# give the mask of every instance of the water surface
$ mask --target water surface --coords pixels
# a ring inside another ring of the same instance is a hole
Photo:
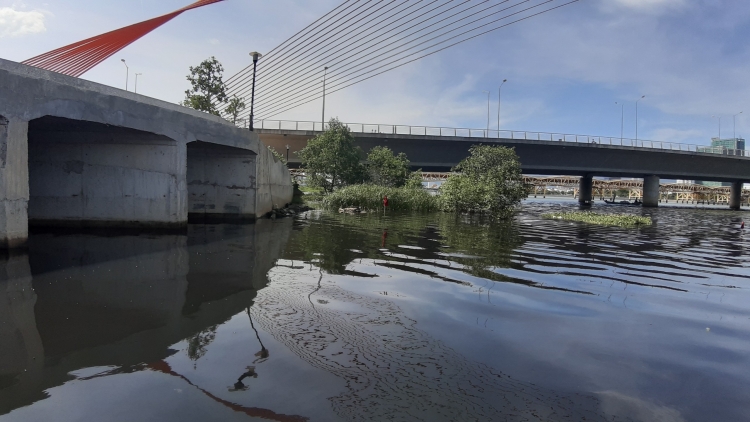
[[[680,209],[603,209],[652,215],[654,226],[636,230],[541,219],[542,213],[574,206],[566,203],[528,202],[514,221],[497,223],[449,215],[336,215],[312,212],[295,220],[264,221],[244,226],[219,225],[191,226],[188,235],[34,234],[29,251],[0,260],[0,421],[262,420],[293,421],[425,420],[668,421],[750,420],[750,317],[748,287],[750,233],[738,229],[745,212]]]

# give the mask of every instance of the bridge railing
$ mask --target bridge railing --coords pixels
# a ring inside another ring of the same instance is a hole
[[[438,127],[357,123],[345,123],[353,133],[371,133],[400,135],[502,139],[560,142],[599,145],[608,145],[629,147],[725,155],[740,157],[750,157],[750,151],[720,147],[714,147],[699,145],[628,138],[528,131]],[[301,121],[261,120],[255,127],[259,129],[291,130],[300,131],[323,131],[328,125],[321,122]]]

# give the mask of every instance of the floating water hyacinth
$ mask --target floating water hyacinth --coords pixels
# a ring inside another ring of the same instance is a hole
[[[551,213],[543,214],[543,218],[583,222],[591,224],[626,227],[635,227],[651,225],[653,220],[649,217],[638,216],[625,214],[600,214],[589,211],[578,211],[572,212]]]

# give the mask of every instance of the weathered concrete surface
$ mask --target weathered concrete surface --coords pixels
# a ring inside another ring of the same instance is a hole
[[[660,178],[657,176],[652,175],[644,177],[643,185],[643,207],[658,207],[659,200],[660,194]]]
[[[255,133],[239,128],[218,117],[122,90],[0,59],[0,124],[0,145],[0,247],[22,246],[27,236],[27,216],[40,223],[55,224],[174,227],[187,225],[191,187],[188,183],[188,144],[194,142],[211,145],[225,152],[227,147],[237,150],[234,154],[254,163],[235,163],[241,171],[256,169],[256,174],[241,175],[242,184],[233,183],[238,176],[232,173],[232,180],[220,180],[231,172],[204,174],[211,183],[191,185],[196,188],[193,197],[204,201],[215,201],[215,211],[231,210],[230,214],[245,217],[262,215],[275,204],[282,205],[292,200],[291,180],[284,165],[274,160]],[[67,134],[58,136],[48,126],[53,118],[66,119]],[[226,192],[233,186],[242,186],[244,191],[238,202]],[[76,131],[72,122],[85,122],[83,129]],[[200,159],[193,155],[198,162],[192,169],[201,168]],[[31,159],[29,163],[29,138],[32,144]],[[33,192],[28,191],[30,178]],[[66,146],[51,146],[58,143]]]
[[[90,226],[115,224],[120,227],[139,226],[179,227],[184,224],[187,189],[185,182],[185,157],[184,146],[167,137],[135,130],[67,119],[45,117],[29,122],[29,182],[30,186],[29,223],[33,225],[62,226]]]
[[[585,175],[580,178],[579,183],[579,204],[586,206],[591,205],[593,198],[593,175]]]
[[[256,155],[248,151],[200,142],[194,142],[187,145],[187,179],[189,191],[188,208],[190,221],[233,221],[252,220],[256,218]]]
[[[447,171],[467,156],[470,146],[477,144],[500,145],[514,148],[519,156],[524,174],[564,175],[579,176],[590,174],[597,176],[626,177],[642,177],[653,175],[666,179],[680,179],[718,181],[750,180],[750,158],[722,155],[618,146],[613,145],[512,139],[420,136],[416,135],[396,135],[372,133],[355,133],[356,143],[366,152],[376,146],[387,146],[396,153],[404,152],[409,158],[414,169],[421,168],[426,171]],[[306,146],[307,141],[321,132],[261,129],[257,131],[264,142],[278,150],[284,150],[286,145],[290,146],[290,166],[299,165],[299,158],[295,153]]]
[[[28,235],[27,216],[27,204],[29,195],[27,158],[28,150],[26,141],[28,126],[27,122],[18,119],[5,117],[0,111],[0,249],[23,246]]]
[[[742,198],[742,193],[744,182],[742,181],[736,181],[732,183],[730,190],[729,207],[733,210],[740,210]]]
[[[267,183],[259,184],[256,196],[257,200],[256,205],[256,209],[259,217],[275,208],[282,207],[291,202],[293,194],[293,188],[288,170],[267,148],[263,148],[259,153],[257,159],[257,173],[259,178],[267,181]]]

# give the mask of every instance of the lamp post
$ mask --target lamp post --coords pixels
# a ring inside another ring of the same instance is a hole
[[[718,120],[718,137],[719,141],[721,138],[721,134],[720,136],[721,130],[721,116],[719,116],[713,115],[712,118],[717,118]]]
[[[322,131],[325,131],[325,102],[326,86],[327,66],[325,66],[324,69],[323,87],[322,108]]]
[[[736,119],[735,119],[737,115],[744,113],[742,111],[734,115],[733,116],[733,136],[736,143]]]
[[[487,121],[486,128],[485,137],[488,137],[490,118],[490,91],[482,91],[487,94]]]
[[[137,93],[137,88],[138,76],[140,76],[143,74],[141,73],[135,73],[135,87],[134,92]]]
[[[290,147],[287,143],[286,148],[286,160],[288,164],[289,158],[289,153]]]
[[[128,91],[128,84],[129,72],[129,68],[127,64],[126,63],[125,59],[121,59],[121,60],[126,67],[126,91]]]
[[[635,137],[636,143],[638,140],[638,103],[640,100],[645,98],[645,95],[642,95],[636,102],[636,108],[635,121],[636,119],[635,126],[636,124],[635,133]]]
[[[624,101],[623,103],[617,102],[614,103],[617,105],[621,105],[621,145],[623,140],[624,124]]]
[[[253,74],[251,96],[251,111],[249,119],[249,130],[252,131],[254,130],[254,99],[256,79],[256,72],[258,59],[263,56],[259,53],[254,51],[249,54],[252,56],[253,62]]]
[[[498,137],[499,139],[500,123],[500,111],[501,105],[500,107],[501,101],[501,89],[503,85],[503,84],[507,82],[507,79],[504,79],[500,85],[498,91],[498,116],[497,121]]]

